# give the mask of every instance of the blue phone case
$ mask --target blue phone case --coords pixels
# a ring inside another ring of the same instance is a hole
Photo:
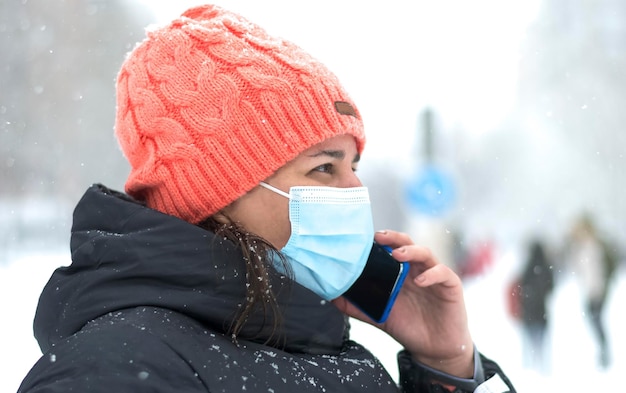
[[[399,262],[392,257],[390,248],[376,243],[374,243],[367,261],[365,268],[359,277],[347,291],[342,295],[348,300],[357,307],[371,319],[378,323],[382,323],[386,321],[408,274],[410,266],[409,262]]]
[[[375,321],[378,323],[382,323],[386,321],[392,308],[394,304],[398,294],[408,274],[409,270],[409,262],[403,262],[399,264],[401,264],[402,268],[395,285],[393,291],[390,296],[385,309],[380,319]],[[381,246],[391,254],[391,248],[387,246]]]

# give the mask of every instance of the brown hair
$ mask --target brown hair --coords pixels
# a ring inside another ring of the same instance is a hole
[[[263,238],[248,231],[240,225],[231,221],[224,223],[211,216],[196,225],[217,234],[215,238],[224,238],[232,242],[241,251],[246,267],[246,293],[244,305],[227,330],[235,343],[238,335],[244,326],[249,316],[258,308],[266,318],[271,312],[273,322],[271,333],[265,343],[269,343],[280,339],[276,334],[282,322],[282,318],[275,293],[270,280],[270,274],[275,274],[275,270],[270,266],[271,260],[268,256],[273,252],[279,257],[287,277],[294,277],[285,258],[273,245]]]

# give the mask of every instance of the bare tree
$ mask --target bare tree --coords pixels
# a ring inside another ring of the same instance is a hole
[[[21,196],[32,193],[64,198],[75,198],[92,182],[108,182],[120,187],[128,169],[113,136],[115,109],[115,77],[124,56],[143,36],[143,28],[153,16],[140,13],[131,3],[119,0],[101,1],[66,0],[58,1],[35,0],[31,1],[4,1],[0,3],[0,47],[3,55],[0,60],[0,135],[1,173],[0,192],[4,195]]]

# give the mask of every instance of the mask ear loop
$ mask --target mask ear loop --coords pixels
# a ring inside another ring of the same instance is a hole
[[[292,198],[290,194],[285,192],[270,185],[264,182],[260,182],[259,185],[278,194],[290,199]]]

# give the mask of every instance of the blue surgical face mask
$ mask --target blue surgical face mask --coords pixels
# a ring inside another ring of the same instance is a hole
[[[367,187],[343,188],[311,186],[291,187],[288,194],[263,182],[260,185],[289,199],[289,216],[291,224],[291,236],[281,252],[287,256],[296,282],[308,288],[326,300],[332,300],[343,294],[357,279],[363,270],[372,247],[374,234],[372,214]],[[285,274],[281,263],[275,258],[275,268]]]

